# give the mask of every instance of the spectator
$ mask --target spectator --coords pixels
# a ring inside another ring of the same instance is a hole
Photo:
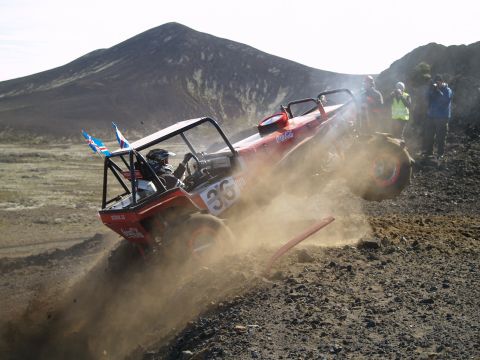
[[[405,90],[405,86],[403,82],[397,82],[395,86],[395,90],[389,95],[387,99],[391,102],[391,133],[394,137],[398,138],[403,139],[404,135],[404,130],[406,125],[410,118],[411,99],[409,94]]]
[[[381,112],[383,104],[383,97],[381,93],[375,88],[375,82],[372,76],[368,75],[364,80],[364,91],[361,98],[362,120],[362,125],[365,130],[369,132],[373,132],[378,130],[383,127],[381,123]]]
[[[432,156],[435,142],[437,146],[437,152],[436,154],[439,164],[444,161],[443,160],[445,149],[446,136],[448,131],[448,123],[451,117],[451,104],[453,93],[440,75],[436,75],[428,91],[428,113],[427,122],[425,130],[425,155]]]

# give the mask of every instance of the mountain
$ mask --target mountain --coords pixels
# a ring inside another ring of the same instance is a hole
[[[196,31],[177,23],[167,23],[138,35],[108,49],[96,50],[58,68],[21,78],[0,82],[0,131],[60,136],[77,136],[82,127],[96,134],[104,132],[111,134],[111,121],[115,121],[128,133],[151,131],[184,119],[206,116],[214,117],[228,128],[244,128],[256,123],[264,117],[277,110],[280,104],[295,99],[314,96],[323,90],[335,87],[349,87],[353,83],[357,88],[361,81],[360,77],[315,69],[262,52],[249,46]]]
[[[433,43],[417,48],[395,62],[378,76],[377,81],[378,87],[383,94],[388,94],[393,88],[397,81],[403,81],[414,96],[413,100],[418,102],[425,94],[424,88],[418,78],[419,73],[428,74],[433,78],[436,74],[441,74],[454,92],[452,116],[454,122],[461,124],[471,123],[480,124],[480,41],[469,45],[445,46]],[[428,75],[425,81],[428,85]]]

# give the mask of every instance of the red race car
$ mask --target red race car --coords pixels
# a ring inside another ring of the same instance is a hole
[[[312,182],[312,192],[315,188],[315,183],[335,173],[344,175],[352,191],[367,200],[380,200],[397,196],[408,184],[411,176],[411,159],[401,141],[384,134],[373,134],[362,127],[362,115],[355,98],[349,90],[341,89],[321,93],[317,97],[298,100],[281,107],[280,112],[262,120],[253,133],[238,141],[231,143],[216,121],[207,117],[182,121],[145,137],[131,144],[130,148],[117,150],[105,159],[102,208],[99,212],[102,222],[125,239],[142,254],[153,247],[166,249],[177,256],[201,256],[216,248],[233,235],[222,219],[241,213],[240,209],[251,206],[252,200],[265,201],[274,193],[276,186],[294,186],[302,182]],[[293,107],[300,111],[299,115],[293,114]],[[332,105],[325,105],[326,97]]]

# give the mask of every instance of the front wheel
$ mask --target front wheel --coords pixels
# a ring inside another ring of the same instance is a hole
[[[165,234],[165,238],[168,242],[166,250],[171,260],[182,262],[189,259],[204,262],[225,254],[231,246],[233,239],[233,235],[229,228],[219,219],[211,215],[203,214],[196,214],[190,216],[182,222],[168,228]]]
[[[372,201],[378,201],[393,198],[399,195],[410,182],[412,170],[412,160],[401,141],[384,135],[378,134],[364,143],[360,143],[354,144],[347,154],[347,182],[350,188],[354,193],[367,200]]]

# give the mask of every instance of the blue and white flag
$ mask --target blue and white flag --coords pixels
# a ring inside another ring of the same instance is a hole
[[[91,136],[83,130],[82,129],[82,133],[85,138],[88,145],[95,153],[103,154],[107,157],[111,155],[110,151],[108,149],[103,143],[102,141]]]
[[[128,148],[130,148],[130,144],[127,140],[119,130],[117,126],[113,121],[112,124],[112,125],[115,130],[116,134],[116,137],[121,149]]]

